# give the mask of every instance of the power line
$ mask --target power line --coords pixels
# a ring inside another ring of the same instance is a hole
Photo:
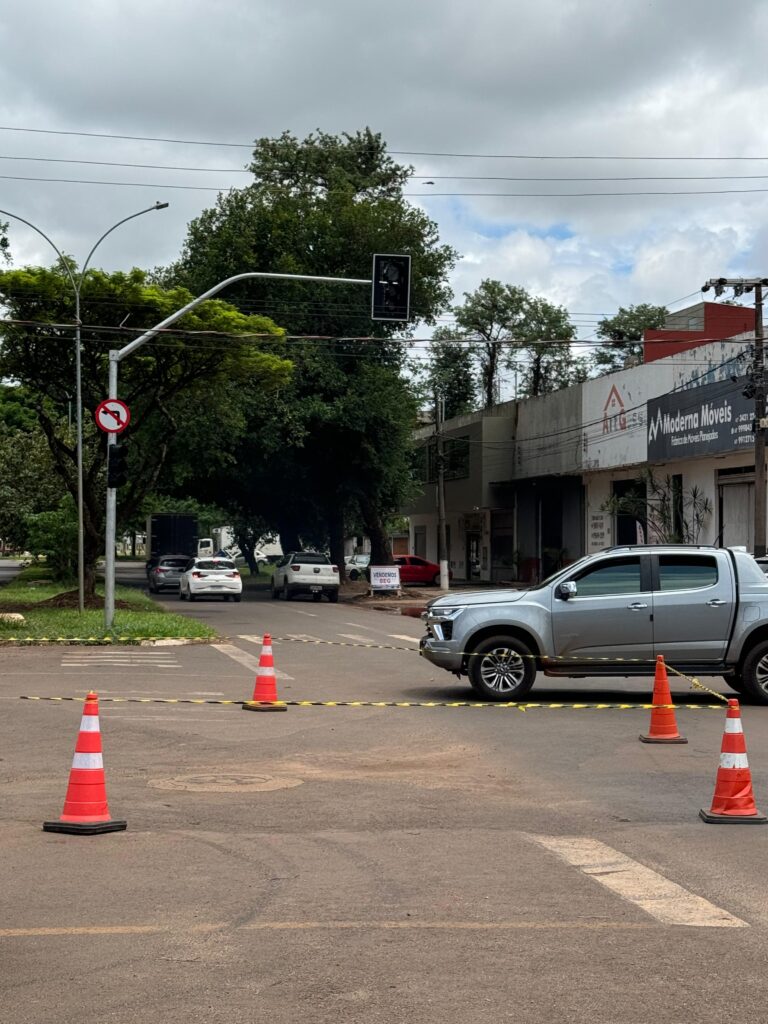
[[[418,151],[389,149],[389,154],[400,156],[424,156],[457,159],[556,160],[621,161],[703,161],[738,161],[751,162],[768,161],[768,156],[722,155],[671,155],[667,154],[611,155],[575,154],[471,153],[436,151]],[[132,141],[142,141],[211,147],[252,149],[256,142],[240,143],[223,141],[128,135],[70,130],[41,129],[18,126],[0,126],[0,131],[6,131],[39,134]]]
[[[707,181],[730,180],[766,180],[768,174],[754,175],[729,174],[709,175],[642,175],[620,176],[518,176],[413,174],[409,180],[430,183],[437,181],[501,181],[524,182],[620,182],[643,181]],[[149,169],[182,172],[210,173],[253,174],[249,167],[213,167],[116,161],[19,155],[0,155],[0,160],[20,162],[35,162],[138,169]]]
[[[754,194],[768,192],[768,188],[752,188],[748,189],[684,190],[668,190],[605,192],[493,192],[402,192],[403,197],[424,199],[436,198],[601,198],[723,195]],[[47,183],[85,184],[101,186],[185,190],[190,191],[227,192],[236,186],[218,186],[187,185],[151,182],[108,181],[88,179],[78,179],[2,174],[0,179]]]

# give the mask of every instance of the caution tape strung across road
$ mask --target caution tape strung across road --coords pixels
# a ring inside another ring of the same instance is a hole
[[[722,709],[720,704],[694,704],[656,705],[648,703],[575,703],[553,702],[492,702],[470,701],[347,701],[288,700],[274,702],[279,705],[298,707],[328,707],[419,708],[466,708],[513,709],[524,711],[539,709],[578,710],[647,710],[657,708],[669,708],[699,710]],[[238,707],[255,702],[221,699],[172,698],[141,698],[99,697],[101,703],[127,703],[175,705],[179,704],[202,705],[222,705]],[[19,699],[30,701],[71,702],[83,702],[86,698],[77,696],[41,696],[21,695]]]

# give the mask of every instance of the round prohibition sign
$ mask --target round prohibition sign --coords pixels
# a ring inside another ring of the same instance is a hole
[[[130,412],[126,404],[118,399],[108,399],[101,402],[96,409],[94,415],[97,426],[103,431],[116,434],[121,433],[130,423]]]

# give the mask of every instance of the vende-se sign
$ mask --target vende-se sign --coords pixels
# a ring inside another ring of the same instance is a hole
[[[399,566],[385,566],[383,567],[370,567],[370,584],[371,590],[400,590],[401,587]]]
[[[665,395],[647,402],[648,444],[648,461],[660,461],[739,450],[755,445],[752,425],[754,414],[754,403],[742,395],[747,378],[741,378],[736,382],[728,380]]]

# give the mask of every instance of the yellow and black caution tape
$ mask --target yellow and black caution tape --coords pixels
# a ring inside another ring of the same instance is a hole
[[[279,705],[298,707],[364,707],[387,708],[477,708],[515,709],[523,711],[538,709],[583,710],[648,710],[664,708],[699,710],[720,709],[720,704],[695,704],[655,705],[651,703],[593,703],[537,702],[431,701],[371,701],[349,700],[326,701],[312,700],[286,700],[273,702]],[[100,703],[178,704],[240,706],[259,702],[220,699],[99,697]],[[41,696],[21,695],[20,699],[29,701],[84,702],[86,697],[72,696]]]
[[[677,676],[683,678],[695,689],[708,693],[724,703],[728,704],[728,698],[724,695],[703,685],[696,677],[689,676],[670,665],[665,663],[668,670]]]

